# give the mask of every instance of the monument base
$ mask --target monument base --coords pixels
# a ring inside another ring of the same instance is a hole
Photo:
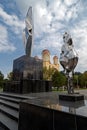
[[[14,60],[13,65],[13,80],[11,81],[6,81],[4,84],[3,91],[5,92],[18,93],[23,94],[28,93],[32,93],[47,92],[52,91],[52,81],[43,80],[43,63],[42,59],[38,59],[37,57],[29,57],[26,55],[24,55]]]
[[[18,93],[22,94],[27,93],[34,93],[43,92],[47,92],[52,91],[52,82],[50,81],[39,80],[35,80],[23,79],[24,80],[16,81],[9,81],[5,83],[4,84],[3,91],[5,92]]]
[[[68,101],[72,101],[72,102],[84,100],[84,95],[78,94],[60,94],[59,96],[59,100]]]

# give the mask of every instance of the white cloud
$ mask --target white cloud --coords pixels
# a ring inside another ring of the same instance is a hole
[[[67,6],[71,6],[71,5],[76,3],[78,0],[64,0],[64,2]]]
[[[47,6],[46,1],[47,0],[36,0],[38,1],[32,0],[25,0],[27,1],[21,0],[16,0],[17,4],[18,4],[21,11],[25,16],[28,9],[29,5],[32,5],[34,9],[34,34],[35,34],[34,38],[37,39],[37,38],[40,39],[39,42],[37,40],[34,44],[34,50],[37,51],[37,55],[39,50],[46,48],[46,47],[52,50],[53,51],[54,49],[54,53],[60,50],[62,43],[62,36],[64,32],[68,30],[71,34],[74,42],[75,47],[79,53],[79,61],[78,68],[76,69],[83,71],[87,69],[87,64],[86,66],[87,60],[87,55],[86,51],[87,45],[87,17],[85,17],[85,12],[87,12],[87,8],[84,7],[87,5],[83,4],[82,5],[83,1],[81,0],[63,0],[65,1],[59,0],[49,0],[49,6]],[[38,42],[38,46],[37,44]]]
[[[47,32],[51,33],[49,32],[54,32],[60,28],[61,27],[56,25],[55,28],[54,25],[55,21],[57,21],[56,23],[57,25],[57,22],[61,20],[63,21],[67,21],[65,22],[69,21],[72,16],[72,13],[74,18],[74,15],[73,10],[68,9],[67,11],[67,6],[64,4],[63,4],[61,0],[59,0],[51,1],[49,7],[47,7],[46,2],[45,0],[36,0],[38,1],[30,0],[31,1],[25,0],[27,1],[20,0],[18,1],[16,0],[17,4],[18,4],[20,9],[21,9],[22,14],[23,13],[25,12],[25,14],[24,14],[25,16],[28,9],[29,5],[32,5],[33,6],[34,14],[34,27],[35,37],[40,37],[41,33],[46,32],[47,34]],[[23,12],[24,9],[26,9],[26,11]],[[52,25],[53,22],[53,26],[49,26]],[[63,25],[64,28],[64,25],[60,23],[62,25]],[[54,17],[53,15],[54,13]]]
[[[5,27],[0,25],[0,52],[13,51],[16,49],[13,44],[9,42],[7,30]]]
[[[20,20],[19,19],[16,15],[11,15],[7,13],[7,12],[3,10],[4,9],[0,7],[0,19],[1,17],[0,28],[1,32],[0,33],[0,52],[14,51],[16,48],[13,44],[13,43],[10,42],[10,38],[8,34],[9,32],[9,35],[11,30],[12,32],[14,35],[14,37],[16,33],[20,38],[20,34],[22,34],[22,31],[24,27],[24,22]],[[3,25],[4,23],[4,27]]]
[[[42,8],[43,7],[44,7],[46,3],[46,0],[25,0],[27,1],[21,0],[15,0],[16,4],[17,2],[18,7],[20,10],[23,16],[25,16],[26,12],[27,13],[29,6],[32,6],[33,8],[37,6],[36,5],[40,4]]]
[[[76,47],[79,54],[79,61],[78,68],[80,68],[80,71],[84,71],[87,70],[87,63],[86,65],[87,61],[87,19],[79,21],[79,23],[77,23],[73,29],[72,28],[71,32],[73,36],[74,42],[75,47]]]
[[[8,12],[5,12],[0,6],[0,16],[3,20],[3,22],[7,25],[11,27],[12,30],[13,28],[14,32],[14,33],[19,34],[17,33],[21,33],[20,32],[24,27],[24,22],[19,20],[17,16],[15,15],[10,15],[6,13]]]

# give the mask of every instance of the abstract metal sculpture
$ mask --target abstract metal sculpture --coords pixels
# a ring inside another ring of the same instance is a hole
[[[33,33],[32,35],[33,31],[33,24],[32,11],[32,7],[29,7],[25,20],[25,25],[26,25],[24,30],[23,31],[23,37],[25,48],[26,55],[30,57],[31,55],[32,45]]]
[[[78,55],[74,48],[73,42],[71,37],[66,31],[64,35],[63,34],[63,39],[64,43],[61,49],[60,59],[60,63],[64,69],[65,74],[67,78],[67,88],[68,94],[73,94],[74,93],[73,82],[74,70],[78,62]]]

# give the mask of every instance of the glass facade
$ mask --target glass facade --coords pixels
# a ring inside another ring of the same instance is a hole
[[[43,63],[41,59],[37,59],[33,57],[29,57],[25,55],[21,57],[15,60],[14,59],[13,68],[13,78],[14,80],[27,79],[42,79],[43,78],[42,74],[43,76],[42,68],[43,70]]]

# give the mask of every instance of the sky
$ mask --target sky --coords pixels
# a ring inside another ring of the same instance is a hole
[[[51,57],[51,61],[53,57],[55,55],[57,55],[59,59],[61,49],[62,44],[63,46],[63,39],[62,39],[64,32],[69,32],[73,40],[74,46],[76,49],[79,56],[79,60],[76,69],[75,67],[75,71],[82,72],[87,71],[87,0],[0,0],[0,70],[4,75],[6,77],[8,73],[12,71],[13,67],[13,60],[25,54],[25,50],[22,36],[23,36],[22,32],[25,26],[25,18],[29,7],[31,6],[33,7],[34,37],[32,56],[37,56],[41,58],[41,53],[43,49],[47,49],[50,51]],[[62,67],[59,68],[62,69]]]

